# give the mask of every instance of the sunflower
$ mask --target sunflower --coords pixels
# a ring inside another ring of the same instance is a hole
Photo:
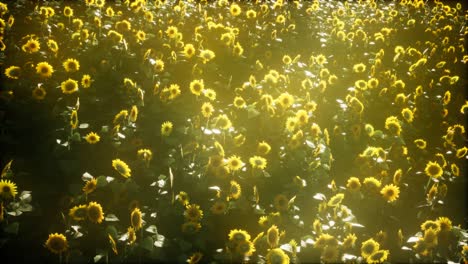
[[[426,175],[430,177],[437,178],[438,178],[443,175],[443,171],[440,165],[436,162],[429,161],[426,165],[425,170],[424,170]]]
[[[78,91],[78,82],[74,80],[69,78],[68,80],[62,82],[61,85],[61,89],[64,94],[71,94]]]
[[[17,187],[15,183],[9,180],[0,180],[0,197],[4,198],[5,199],[13,198],[16,196],[17,192]]]
[[[271,147],[267,142],[263,141],[261,142],[259,142],[257,146],[257,153],[260,155],[266,155],[271,151]]]
[[[361,254],[363,258],[366,258],[373,254],[375,252],[379,250],[380,244],[373,239],[371,238],[362,243],[361,250]]]
[[[122,32],[128,32],[130,31],[132,27],[130,22],[129,21],[124,19],[124,20],[119,21],[115,23],[115,27],[117,31]]]
[[[75,72],[79,70],[80,66],[79,62],[75,59],[71,58],[69,58],[63,62],[63,66],[66,72]]]
[[[453,163],[452,163],[450,167],[451,167],[451,169],[452,175],[457,176],[461,175],[460,174],[460,170],[457,164]]]
[[[279,241],[279,230],[276,225],[273,225],[268,229],[267,234],[267,242],[270,247],[270,248],[274,248],[278,247]]]
[[[131,170],[127,164],[123,161],[119,159],[115,159],[112,161],[112,165],[115,170],[121,175],[126,178],[129,178],[131,175]]]
[[[338,241],[334,236],[324,233],[325,234],[321,234],[317,239],[314,245],[315,248],[323,249],[324,247],[329,246],[335,247],[338,246]]]
[[[139,149],[137,152],[137,154],[138,158],[146,162],[148,162],[152,160],[153,155],[151,150],[147,149]]]
[[[327,204],[327,205],[331,207],[335,207],[339,206],[344,198],[344,194],[343,193],[339,193],[335,195],[331,198],[330,199]]]
[[[236,96],[233,101],[234,106],[237,108],[241,109],[245,107],[246,103],[244,99],[240,96]]]
[[[180,191],[178,195],[177,194],[176,198],[182,205],[187,206],[189,203],[189,197],[187,193],[183,191]]]
[[[412,110],[408,108],[404,108],[401,112],[402,115],[405,120],[409,123],[411,123],[413,121],[414,117],[413,112]]]
[[[126,119],[128,115],[128,111],[126,110],[121,110],[120,112],[116,114],[113,120],[113,123],[116,124],[120,124]]]
[[[277,248],[269,250],[265,258],[267,264],[289,264],[290,260],[289,256],[280,248]]]
[[[115,255],[118,255],[118,252],[116,243],[113,237],[109,234],[108,233],[109,242],[111,246],[111,248]]]
[[[136,105],[133,105],[130,112],[129,119],[130,122],[135,123],[137,119],[138,115],[138,109]]]
[[[378,250],[376,251],[367,257],[366,261],[370,264],[377,263],[382,263],[387,260],[389,253],[389,251],[387,250]]]
[[[19,79],[21,71],[21,68],[17,66],[11,66],[7,68],[6,68],[4,73],[5,73],[6,76],[11,79]]]
[[[254,156],[249,159],[249,162],[253,168],[257,168],[263,170],[266,168],[267,164],[267,160],[265,158],[258,156]]]
[[[449,90],[448,90],[444,93],[443,100],[443,105],[448,105],[450,102],[451,98],[451,94]]]
[[[466,146],[458,149],[457,149],[456,153],[456,157],[460,159],[466,156],[467,152],[468,152],[468,148]]]
[[[230,170],[232,171],[236,171],[242,168],[244,164],[241,159],[237,156],[234,155],[229,158],[228,159],[226,163]]]
[[[358,63],[360,64],[355,64],[353,67],[353,72],[360,73],[364,72],[366,69],[366,65],[362,63]]]
[[[230,184],[230,193],[229,197],[231,197],[233,199],[238,199],[240,197],[241,193],[241,186],[235,181],[231,181]]]
[[[71,7],[67,6],[65,6],[63,12],[64,16],[67,17],[72,17],[73,15],[73,9]]]
[[[67,238],[62,234],[56,233],[52,233],[54,234],[49,234],[49,236],[45,243],[45,245],[51,252],[56,254],[60,254],[68,249],[68,245]]]
[[[164,65],[165,67],[164,61],[163,61],[159,59],[158,59],[154,61],[154,63],[153,67],[156,72],[161,73],[164,69]]]
[[[347,186],[346,184],[347,189],[351,191],[352,192],[356,192],[360,190],[361,184],[359,178],[355,177],[350,177],[347,182]]]
[[[174,26],[169,26],[166,31],[167,36],[172,39],[177,37],[178,32],[178,28]]]
[[[131,217],[130,215],[131,220],[131,224],[135,231],[137,231],[142,228],[142,215],[141,210],[137,207],[135,207],[131,213]]]
[[[414,144],[420,149],[425,149],[427,145],[426,141],[422,139],[416,139],[415,141],[414,139]]]
[[[136,241],[136,233],[134,228],[132,227],[128,227],[127,232],[127,242],[130,246],[131,245]]]
[[[322,251],[321,255],[321,259],[326,263],[334,263],[338,260],[339,254],[338,248],[333,246],[326,246]]]
[[[91,85],[92,80],[90,75],[86,74],[84,75],[83,75],[81,80],[81,84],[83,87],[84,88],[89,88]]]
[[[389,202],[394,202],[399,196],[400,191],[398,186],[392,185],[394,184],[390,184],[385,186],[384,186],[380,192],[385,200]]]
[[[36,65],[36,71],[41,77],[46,78],[51,77],[54,71],[52,66],[46,62],[41,62]]]
[[[146,33],[144,31],[140,30],[138,30],[135,35],[136,35],[137,41],[137,42],[141,42],[145,40],[146,40]]]
[[[435,221],[439,224],[441,232],[442,231],[451,231],[452,229],[452,223],[450,219],[446,217],[440,217]]]
[[[204,88],[204,84],[203,79],[199,80],[193,80],[190,84],[190,90],[194,95],[199,96],[203,92]]]
[[[348,234],[344,239],[342,244],[343,248],[353,248],[355,245],[355,241],[356,243],[357,238],[355,234]]]
[[[364,179],[363,183],[366,189],[367,190],[372,192],[376,192],[380,189],[381,185],[381,182],[375,178],[373,177],[368,177]]]
[[[85,185],[82,190],[83,190],[84,193],[89,194],[95,190],[97,186],[97,180],[94,178],[88,181],[86,181]]]
[[[39,51],[40,49],[40,44],[37,40],[33,39],[29,39],[22,47],[22,50],[25,52],[30,53],[34,53]]]
[[[429,229],[430,228],[436,230],[438,232],[440,229],[440,225],[438,221],[428,220],[427,220],[421,224],[421,230],[424,231]]]
[[[433,228],[429,228],[425,230],[423,239],[424,243],[427,248],[432,248],[436,247],[438,243],[438,239],[437,234],[439,230],[434,230]]]
[[[100,141],[100,137],[97,133],[93,132],[88,133],[85,137],[85,140],[90,144],[95,144]]]
[[[195,49],[193,45],[194,44],[185,44],[183,52],[185,56],[185,57],[190,58],[194,56],[195,54]]]
[[[212,89],[205,89],[204,92],[204,96],[208,98],[209,100],[214,101],[216,98],[216,92]]]
[[[173,127],[173,126],[172,122],[168,121],[164,122],[161,126],[161,135],[164,136],[169,136],[171,134]]]
[[[400,135],[401,130],[401,126],[399,121],[396,116],[391,116],[387,118],[385,122],[385,128],[387,129],[392,133],[398,136]]]
[[[46,92],[44,88],[42,87],[35,87],[32,91],[32,97],[37,100],[43,100],[45,97],[47,93]]]
[[[244,241],[250,241],[251,237],[249,233],[243,230],[238,229],[234,229],[232,230],[231,230],[228,236],[230,241],[238,243]]]
[[[236,247],[236,252],[243,256],[250,256],[256,251],[254,245],[251,241],[242,241],[238,243]]]
[[[233,48],[233,51],[234,55],[239,56],[241,56],[243,54],[244,50],[242,46],[241,46],[239,42],[237,42]]]
[[[282,194],[279,194],[275,196],[274,201],[274,205],[276,209],[276,210],[281,211],[287,211],[289,207],[289,201],[286,196]]]
[[[285,93],[280,94],[278,98],[276,99],[277,101],[283,109],[286,109],[290,107],[294,102],[294,97],[288,93],[287,92],[283,92]]]
[[[226,114],[222,114],[218,116],[216,122],[216,126],[224,130],[228,130],[232,125],[231,121],[230,120]]]
[[[188,221],[195,222],[200,221],[203,216],[203,212],[200,208],[200,206],[195,204],[192,204],[187,206],[185,211],[184,213],[185,219],[186,217]]]
[[[87,205],[77,205],[79,206],[75,206],[69,210],[69,216],[75,221],[84,221],[87,216]]]
[[[200,51],[200,55],[199,55],[202,60],[204,64],[215,58],[216,55],[215,54],[213,51],[206,49]]]
[[[47,45],[50,50],[55,53],[57,52],[59,48],[58,49],[58,45],[56,41],[51,39],[50,38],[47,42]]]
[[[185,233],[190,234],[194,234],[198,232],[201,228],[201,224],[199,222],[195,222],[190,221],[186,222],[182,225],[182,232]]]
[[[207,102],[203,103],[203,104],[201,108],[201,112],[202,114],[205,118],[209,118],[213,113],[214,109],[211,103]]]
[[[192,254],[188,260],[186,261],[190,264],[195,264],[199,263],[203,256],[203,254],[199,252],[195,252],[197,253]]]
[[[230,14],[233,16],[237,16],[241,14],[241,10],[240,6],[235,3],[232,3],[230,7]]]
[[[99,223],[99,224],[103,221],[104,217],[103,209],[102,208],[100,204],[96,202],[90,202],[87,207],[87,215],[89,220],[93,223]]]
[[[213,214],[218,215],[224,214],[226,212],[227,206],[225,202],[221,201],[216,201],[212,206],[210,209]]]
[[[255,11],[251,9],[246,12],[246,17],[249,19],[255,19],[257,15],[256,11]]]

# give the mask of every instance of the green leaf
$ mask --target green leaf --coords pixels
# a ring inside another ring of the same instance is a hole
[[[106,181],[106,176],[100,176],[96,178],[97,184],[96,183],[97,187],[103,187],[107,185],[108,183],[107,179]]]
[[[117,230],[113,225],[109,225],[108,227],[107,225],[106,232],[114,238],[118,237]]]
[[[147,237],[142,241],[141,246],[142,248],[147,250],[151,252],[153,250],[153,246],[154,242],[152,238],[153,237]]]
[[[14,222],[10,224],[3,230],[7,233],[8,233],[12,234],[17,235],[19,230],[19,224],[18,222]]]

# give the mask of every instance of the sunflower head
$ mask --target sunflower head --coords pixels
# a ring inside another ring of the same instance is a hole
[[[87,215],[87,205],[77,205],[79,206],[75,206],[69,210],[69,216],[75,221],[82,221],[86,219]]]
[[[379,250],[380,244],[373,239],[372,238],[362,243],[361,249],[361,253],[362,257],[366,258],[373,254],[375,252]]]
[[[85,140],[90,144],[95,144],[100,141],[100,137],[97,133],[93,132],[88,133],[85,137]]]
[[[0,197],[4,199],[11,199],[15,197],[17,193],[17,187],[15,183],[9,180],[0,180]]]
[[[90,222],[95,223],[99,223],[99,224],[103,221],[104,217],[104,214],[102,208],[100,204],[96,202],[90,202],[87,207],[87,215]]]
[[[164,122],[161,126],[161,135],[164,136],[169,136],[172,132],[173,126],[172,122],[168,121]]]
[[[62,234],[56,233],[52,233],[54,234],[49,234],[49,236],[45,243],[45,245],[51,252],[56,254],[60,254],[68,249],[68,245],[67,238]]]
[[[218,215],[224,214],[226,212],[227,206],[225,202],[223,201],[216,201],[212,206],[210,209],[213,214]]]
[[[90,179],[92,180],[86,181],[85,185],[82,190],[85,194],[89,194],[93,192],[97,187],[97,180],[94,178]]]
[[[231,230],[228,236],[230,241],[238,243],[244,241],[250,241],[251,237],[249,233],[243,230],[238,229],[234,229],[232,230]]]
[[[80,65],[78,61],[77,60],[72,58],[69,58],[63,62],[63,66],[66,72],[75,72],[79,70],[80,69]]]
[[[392,185],[394,184],[390,184],[385,186],[384,186],[380,192],[385,200],[389,202],[393,202],[398,199],[400,191],[398,186]]]
[[[121,175],[126,178],[130,177],[131,175],[131,170],[127,164],[123,161],[119,159],[115,159],[112,161],[112,165],[115,170]]]
[[[288,264],[290,261],[290,259],[288,255],[280,248],[276,248],[268,251],[268,252],[265,259],[267,264],[279,263],[280,264]]]
[[[131,224],[135,231],[138,231],[142,226],[142,215],[141,211],[137,206],[136,209],[135,207],[131,213],[131,217],[130,215],[131,220]]]
[[[268,229],[267,234],[267,242],[270,247],[270,248],[274,248],[278,247],[279,241],[279,230],[276,225],[273,225]]]
[[[36,65],[36,71],[40,76],[44,78],[48,78],[52,76],[52,74],[54,71],[52,66],[46,62],[41,62]]]
[[[189,221],[195,222],[200,221],[203,216],[203,211],[201,210],[199,205],[193,204],[191,204],[187,206],[185,211],[184,214],[185,218]]]

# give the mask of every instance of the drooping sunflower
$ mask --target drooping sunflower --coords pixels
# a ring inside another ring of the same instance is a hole
[[[249,159],[249,162],[253,168],[257,168],[263,170],[266,168],[267,164],[267,160],[265,158],[258,156],[254,156]]]
[[[141,210],[137,207],[136,208],[135,207],[131,213],[131,217],[130,215],[131,220],[131,224],[135,231],[137,231],[142,228],[142,214]]]
[[[90,202],[87,207],[87,215],[89,220],[93,223],[99,223],[99,224],[103,221],[104,217],[104,215],[102,207],[99,203],[95,202]]]
[[[400,191],[398,186],[392,185],[394,184],[391,184],[384,186],[380,192],[385,200],[389,202],[393,202],[397,200],[399,196]]]
[[[61,89],[64,94],[71,94],[78,91],[78,82],[74,80],[69,78],[68,80],[62,82],[61,85]]]
[[[128,115],[128,111],[126,110],[121,110],[120,112],[116,114],[113,120],[113,124],[119,124],[123,123],[126,119]]]
[[[199,263],[203,256],[203,254],[199,252],[195,252],[197,253],[192,254],[188,260],[186,261],[190,264],[195,264]]]
[[[201,210],[199,205],[195,204],[191,204],[187,206],[185,211],[184,214],[185,218],[189,221],[195,222],[200,221],[203,216],[203,211]]]
[[[427,248],[433,248],[437,246],[438,242],[438,238],[437,233],[438,235],[438,230],[434,230],[433,228],[429,228],[425,230],[423,239],[424,243]]]
[[[153,155],[151,150],[147,149],[139,149],[137,152],[137,157],[143,161],[148,162],[152,160]]]
[[[17,193],[17,187],[15,183],[9,180],[3,179],[5,180],[0,180],[0,197],[4,199],[10,199],[15,197]]]
[[[201,108],[201,112],[202,114],[205,118],[209,118],[213,113],[214,109],[211,103],[207,102],[203,103],[203,104]]]
[[[136,105],[133,105],[130,111],[129,120],[130,122],[135,123],[137,119],[138,115],[138,109]]]
[[[115,159],[112,161],[112,165],[115,170],[121,175],[126,178],[129,178],[131,175],[131,170],[127,164],[123,161],[119,159]]]
[[[100,137],[97,133],[93,132],[88,133],[85,137],[85,140],[90,144],[95,144],[100,141]]]
[[[250,241],[242,241],[238,243],[235,249],[237,253],[243,256],[251,256],[256,250],[254,244]]]
[[[321,259],[326,263],[333,263],[337,262],[339,255],[338,247],[332,246],[325,246],[321,254]]]
[[[381,182],[375,178],[373,177],[368,177],[364,179],[363,184],[366,190],[370,192],[378,192],[381,186]]]
[[[414,140],[414,142],[417,148],[418,147],[420,149],[425,149],[427,145],[426,141],[422,139],[418,139]]]
[[[441,167],[437,162],[429,161],[426,165],[425,170],[424,170],[426,175],[430,177],[437,178],[438,178],[443,175],[443,171]]]
[[[189,221],[182,224],[182,232],[187,234],[191,234],[192,235],[198,232],[201,228],[201,224],[199,222],[195,222]]]
[[[257,153],[260,155],[266,155],[271,151],[271,147],[267,142],[263,141],[261,142],[259,142],[257,146]]]
[[[118,255],[118,252],[116,243],[113,237],[109,234],[108,235],[109,241],[111,248],[115,255]]]
[[[5,72],[4,72],[7,77],[7,78],[14,79],[19,79],[21,71],[21,68],[17,66],[11,66],[7,68],[6,67]]]
[[[280,233],[279,235],[279,230],[276,225],[273,225],[268,229],[267,234],[267,242],[270,248],[274,248],[278,247],[279,243],[279,239]]]
[[[86,219],[87,215],[87,205],[77,205],[79,206],[75,206],[69,210],[69,216],[75,221],[82,221]]]
[[[399,136],[401,132],[401,126],[399,121],[396,116],[391,116],[387,118],[385,122],[385,128],[395,135]]]
[[[289,264],[290,260],[289,256],[280,248],[277,248],[269,250],[265,258],[267,264]]]
[[[44,88],[42,87],[35,87],[32,91],[32,97],[37,100],[43,100],[45,97],[47,93],[46,92]]]
[[[92,180],[86,181],[85,185],[82,190],[85,194],[89,194],[93,192],[97,187],[97,180],[94,178],[90,179]]]
[[[370,264],[377,263],[382,263],[387,260],[389,253],[389,251],[387,250],[378,250],[376,251],[367,257],[366,261]]]
[[[366,258],[373,254],[375,252],[379,250],[380,244],[373,239],[371,238],[362,243],[361,250],[361,254],[363,258]]]
[[[46,62],[41,62],[36,65],[36,71],[40,76],[44,78],[48,78],[52,76],[52,74],[54,71],[52,66]]]
[[[276,210],[281,211],[287,211],[289,207],[289,201],[287,197],[283,194],[279,194],[275,196],[274,201],[274,205],[276,209]]]
[[[171,134],[173,127],[173,126],[172,122],[168,121],[164,122],[161,126],[161,135],[164,136],[169,136]]]
[[[69,58],[63,62],[63,66],[66,72],[75,72],[79,70],[80,69],[80,65],[78,61],[77,60],[72,58]]]
[[[330,199],[327,204],[327,205],[331,207],[335,207],[339,206],[344,198],[344,194],[343,193],[339,193],[335,195],[331,198]]]
[[[229,197],[233,199],[238,199],[240,197],[241,193],[241,186],[235,181],[231,181],[230,184],[230,188],[229,193],[230,193]]]
[[[54,234],[49,234],[49,236],[45,243],[45,245],[51,252],[56,254],[60,254],[68,249],[68,245],[67,238],[62,234],[56,233],[52,233]]]
[[[232,125],[232,124],[229,118],[226,114],[222,114],[218,116],[216,122],[216,126],[224,130],[228,130]]]
[[[232,171],[236,171],[242,168],[244,164],[240,158],[238,156],[234,155],[230,157],[229,157],[226,163],[230,170]]]
[[[136,233],[134,228],[132,227],[128,227],[127,232],[127,242],[130,246],[131,245],[136,241]]]

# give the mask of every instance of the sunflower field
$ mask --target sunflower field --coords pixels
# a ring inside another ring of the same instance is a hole
[[[465,1],[415,0],[297,1],[269,0],[246,1],[128,0],[31,1],[0,1],[0,170],[0,248],[2,263],[34,262],[49,263],[468,263],[467,135],[465,128],[468,111],[467,40],[468,7]]]

